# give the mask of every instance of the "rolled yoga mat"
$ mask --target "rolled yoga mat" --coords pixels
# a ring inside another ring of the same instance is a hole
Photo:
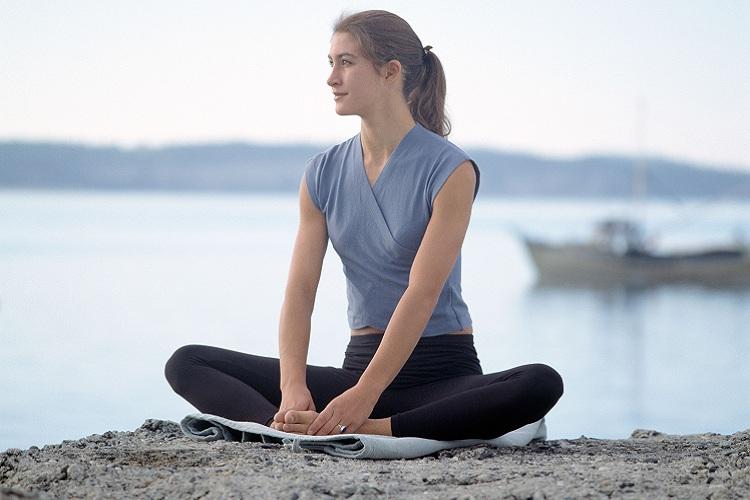
[[[415,458],[432,454],[442,450],[483,444],[498,447],[523,446],[534,440],[545,440],[547,432],[544,418],[498,437],[491,439],[475,439],[448,441],[443,441],[412,437],[396,437],[361,434],[346,434],[323,436],[310,436],[290,433],[276,430],[258,423],[235,421],[209,414],[198,413],[185,416],[179,425],[186,436],[196,441],[211,441],[222,440],[244,442],[276,443],[289,447],[294,451],[313,451],[326,453],[333,456],[348,458],[390,459]]]

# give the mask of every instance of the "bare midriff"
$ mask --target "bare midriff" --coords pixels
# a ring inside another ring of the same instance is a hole
[[[381,335],[385,331],[371,326],[367,326],[365,327],[351,330],[351,335],[360,335],[376,333],[380,333]],[[473,327],[467,327],[461,331],[451,332],[447,334],[473,334]]]

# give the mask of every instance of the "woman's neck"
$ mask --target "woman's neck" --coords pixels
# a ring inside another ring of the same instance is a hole
[[[407,107],[405,110],[398,110],[394,113],[379,113],[377,117],[362,118],[360,137],[364,156],[367,162],[383,163],[387,160],[406,134],[416,125]]]

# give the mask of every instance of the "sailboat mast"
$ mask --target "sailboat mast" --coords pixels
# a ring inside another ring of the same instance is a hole
[[[643,222],[646,216],[645,210],[647,191],[648,187],[647,182],[647,167],[645,157],[645,143],[647,108],[647,103],[645,97],[639,96],[636,103],[635,137],[636,147],[636,152],[633,169],[631,192],[632,198],[634,205],[634,211]]]

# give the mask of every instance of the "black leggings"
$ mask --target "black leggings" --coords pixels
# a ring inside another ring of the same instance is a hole
[[[443,440],[476,438],[487,439],[496,437],[542,418],[555,404],[563,392],[562,379],[554,369],[542,364],[530,364],[491,374],[483,374],[473,344],[473,335],[460,334],[422,337],[410,357],[391,385],[384,391],[372,412],[371,418],[391,417],[392,434],[398,437],[409,436]],[[165,375],[172,388],[200,411],[239,421],[249,421],[267,424],[278,410],[281,401],[279,360],[209,346],[187,345],[178,349],[166,364]],[[378,347],[384,334],[367,334],[352,337],[346,351],[343,368],[312,366],[307,364],[307,383],[317,410],[322,411],[331,400],[355,385]]]

